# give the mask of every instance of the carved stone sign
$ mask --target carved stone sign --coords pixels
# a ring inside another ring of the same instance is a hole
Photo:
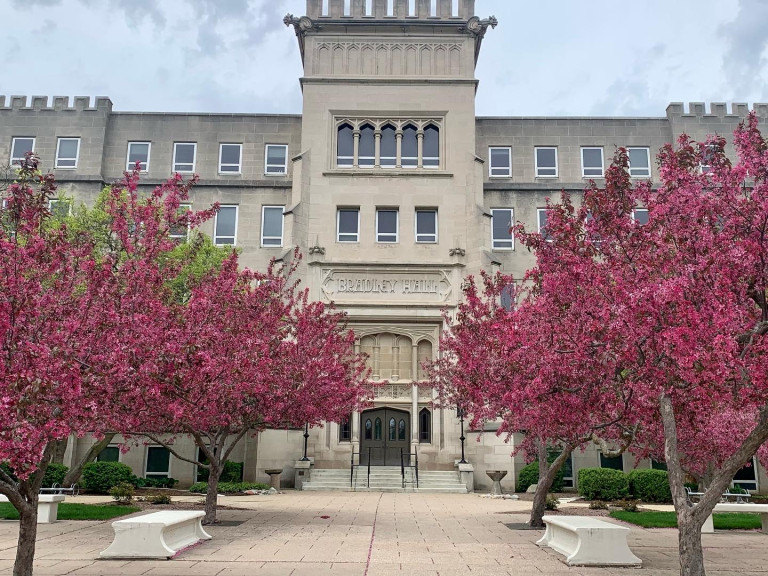
[[[440,304],[446,302],[452,293],[452,287],[448,274],[443,270],[421,272],[397,270],[391,271],[368,271],[325,269],[323,273],[321,288],[323,295],[327,300],[340,301],[370,301],[382,303],[429,303]]]

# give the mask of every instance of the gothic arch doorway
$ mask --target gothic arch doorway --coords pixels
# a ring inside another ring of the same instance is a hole
[[[361,412],[360,433],[360,465],[367,465],[370,457],[370,465],[375,466],[400,466],[400,453],[410,453],[411,423],[411,416],[409,412],[393,408],[384,407]]]

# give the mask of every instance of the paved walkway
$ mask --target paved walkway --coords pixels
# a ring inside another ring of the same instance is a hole
[[[644,529],[632,527],[629,546],[645,563],[640,573],[634,569],[568,568],[553,551],[534,546],[541,532],[511,530],[504,524],[525,522],[530,503],[506,500],[494,500],[472,495],[289,492],[275,496],[221,497],[221,503],[248,509],[222,511],[219,518],[233,525],[208,527],[214,539],[185,551],[172,561],[98,561],[98,554],[113,540],[110,522],[84,522],[66,521],[40,526],[35,576],[60,575],[236,576],[413,575],[425,576],[478,575],[615,575],[674,576],[679,573],[677,557],[677,531],[670,529]],[[768,576],[768,536],[755,532],[729,532],[703,536],[708,574],[719,576]],[[0,521],[0,574],[10,574],[15,551],[18,522]],[[68,501],[94,501],[86,496]]]

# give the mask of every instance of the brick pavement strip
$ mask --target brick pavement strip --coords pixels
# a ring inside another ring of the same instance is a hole
[[[108,561],[98,559],[98,553],[112,542],[111,522],[64,521],[39,527],[35,576],[249,576],[254,575],[324,576],[370,576],[409,575],[550,575],[601,576],[628,575],[626,568],[568,568],[560,554],[535,546],[539,531],[512,531],[503,524],[525,522],[529,503],[482,498],[473,495],[288,492],[270,497],[228,497],[225,503],[245,510],[222,510],[220,519],[244,521],[242,525],[208,527],[214,539],[184,552],[172,561]],[[708,574],[719,576],[768,576],[768,536],[755,532],[721,532],[703,537]],[[676,530],[669,529],[645,529],[631,527],[629,546],[643,561],[643,576],[673,576],[678,574]],[[0,521],[0,574],[10,573],[15,552],[18,522]]]

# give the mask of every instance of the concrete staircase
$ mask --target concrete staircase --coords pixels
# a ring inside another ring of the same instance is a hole
[[[405,473],[406,484],[403,489],[401,471],[400,466],[372,466],[370,470],[370,485],[368,481],[368,470],[366,466],[355,467],[352,486],[350,480],[350,469],[313,469],[311,473],[311,481],[303,483],[303,490],[312,491],[407,492],[432,493],[467,493],[466,486],[460,482],[458,473],[453,471],[419,471],[419,485],[417,489],[413,468],[406,468]]]

